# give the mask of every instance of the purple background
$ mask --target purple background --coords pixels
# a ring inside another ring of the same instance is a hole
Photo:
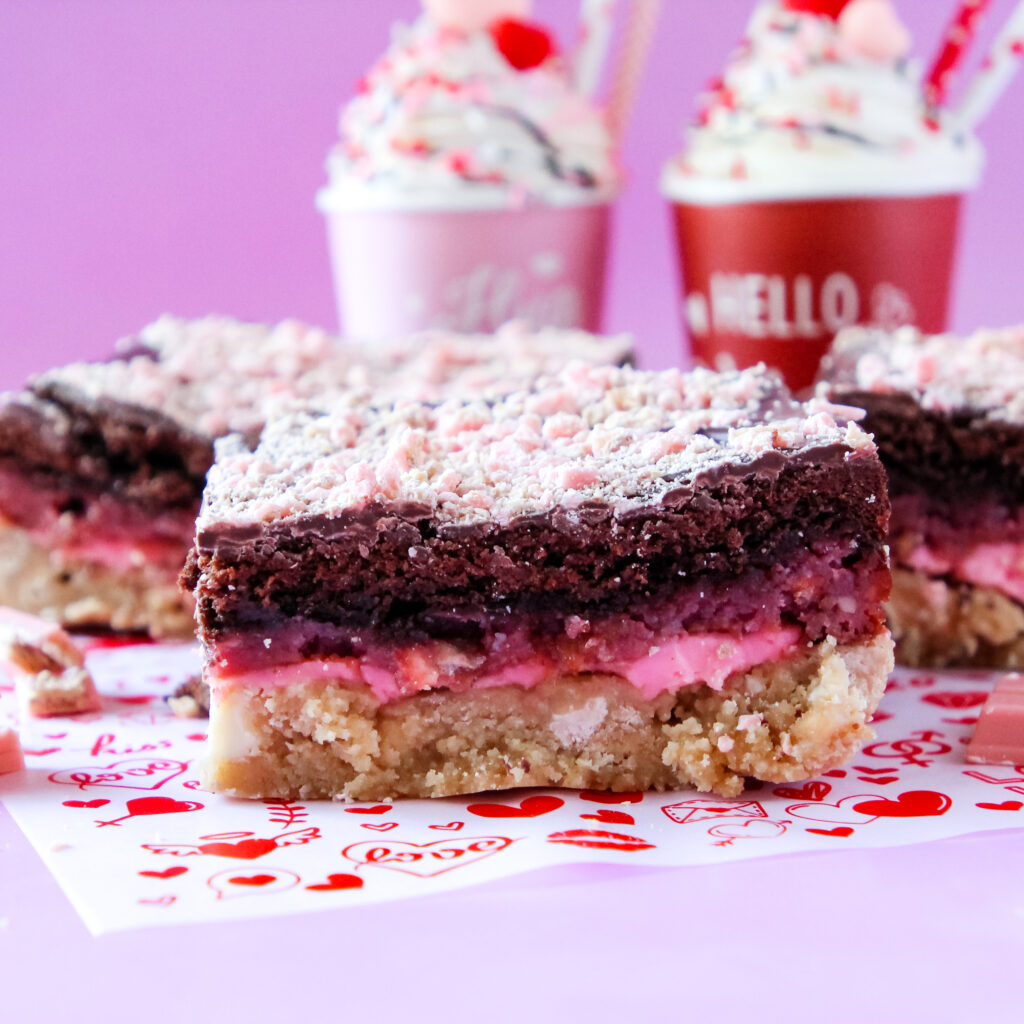
[[[0,386],[17,384],[27,372],[81,356],[103,356],[114,342],[166,310],[193,317],[214,311],[267,321],[293,315],[334,327],[324,227],[312,203],[341,102],[386,43],[389,22],[418,10],[416,0],[0,0],[0,336],[3,340]],[[741,35],[751,0],[665,0],[659,32],[623,152],[631,184],[617,211],[607,327],[635,331],[648,365],[666,365],[680,358],[674,258],[670,245],[667,213],[655,187],[661,162],[676,148],[697,94]],[[1024,206],[1017,200],[1024,147],[1022,74],[981,131],[991,159],[983,187],[968,205],[955,317],[959,329],[1024,320],[1020,291]],[[915,33],[918,53],[930,57],[954,0],[899,0],[898,6]],[[554,25],[564,46],[575,41],[578,0],[535,0],[535,13]],[[994,0],[982,42],[1005,20],[1014,0]]]

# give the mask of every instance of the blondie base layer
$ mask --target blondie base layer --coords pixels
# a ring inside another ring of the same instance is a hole
[[[1024,664],[1024,328],[980,332],[970,337],[925,336],[910,328],[891,333],[858,329],[841,335],[823,366],[823,391],[835,401],[866,409],[863,427],[874,435],[887,475],[892,508],[890,541],[895,582],[888,611],[898,661],[908,666],[1018,668]]]
[[[342,797],[440,796],[535,784],[620,790],[689,786],[736,793],[748,776],[769,780],[802,779],[845,762],[863,742],[893,662],[882,611],[890,580],[884,541],[888,515],[882,471],[869,438],[854,423],[837,424],[828,405],[800,406],[764,372],[661,374],[576,364],[521,391],[491,400],[379,407],[350,401],[323,415],[295,415],[269,425],[254,453],[230,439],[219,445],[185,578],[195,590],[211,707],[208,783],[217,790],[253,797]]]
[[[34,378],[25,390],[0,396],[0,602],[74,627],[145,631],[157,637],[192,633],[194,606],[176,583],[191,544],[214,439],[233,431],[254,442],[266,420],[291,408],[330,402],[335,395],[370,392],[385,400],[409,396],[436,400],[450,393],[487,393],[516,386],[573,359],[620,362],[630,355],[624,339],[600,339],[578,332],[552,331],[528,332],[512,325],[494,337],[459,337],[438,332],[370,348],[344,344],[318,330],[290,321],[272,328],[216,317],[190,322],[165,317],[122,346],[122,352],[109,362],[71,365]]]

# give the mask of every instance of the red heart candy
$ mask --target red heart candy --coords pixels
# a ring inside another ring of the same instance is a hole
[[[331,891],[362,888],[363,884],[363,879],[356,875],[340,873],[332,873],[327,876],[327,882],[323,883],[308,885],[304,888],[314,891]]]
[[[524,798],[518,806],[497,803],[493,804],[474,804],[467,807],[467,812],[486,818],[531,818],[538,817],[551,812],[563,806],[565,801],[557,797],[541,795]]]
[[[785,0],[784,7],[790,11],[827,16],[836,20],[851,0]]]
[[[258,874],[250,876],[235,876],[228,879],[231,884],[257,887],[266,885],[276,881],[276,876],[268,874]]]
[[[163,870],[151,870],[138,872],[139,876],[163,879],[167,879],[176,877],[187,872],[188,868],[184,866],[176,866],[167,868]]]
[[[862,814],[883,817],[914,817],[943,815],[949,809],[952,803],[951,799],[944,794],[930,791],[912,791],[899,795],[895,800],[883,799],[867,800],[854,805],[854,810]]]
[[[208,843],[199,847],[200,853],[240,859],[256,859],[276,849],[277,845],[276,840],[255,838],[257,839],[247,839],[237,843],[223,842]]]
[[[63,802],[63,806],[75,808],[98,808],[106,805],[111,801],[104,799],[95,799],[88,801],[67,800]]]
[[[513,18],[500,18],[491,23],[488,28],[496,46],[510,64],[518,70],[525,70],[538,66],[554,53],[556,49],[551,35],[542,27],[537,24]]]
[[[842,826],[827,830],[810,828],[805,831],[817,835],[839,837],[847,837],[853,834],[853,828]]]

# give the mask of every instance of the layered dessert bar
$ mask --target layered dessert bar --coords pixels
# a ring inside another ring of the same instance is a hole
[[[122,345],[119,355],[107,362],[74,364],[35,377],[24,390],[0,396],[0,602],[71,626],[146,631],[157,637],[191,633],[194,624],[191,600],[176,584],[191,543],[214,439],[235,432],[254,442],[265,420],[290,409],[350,391],[372,391],[382,398],[407,393],[434,399],[453,392],[508,388],[574,358],[622,361],[630,349],[624,339],[599,339],[577,332],[543,331],[531,334],[513,326],[493,337],[456,337],[439,333],[367,349],[341,343],[324,332],[290,320],[272,328],[214,316],[191,322],[165,316]]]
[[[520,786],[555,786],[623,790],[688,786],[735,795],[749,776],[774,781],[801,779],[836,766],[860,749],[893,662],[882,607],[889,590],[884,474],[870,438],[853,422],[837,423],[828,404],[800,405],[764,369],[721,375],[706,371],[653,373],[575,363],[525,389],[489,400],[451,399],[440,404],[341,402],[327,413],[291,415],[268,425],[255,452],[231,437],[219,443],[185,578],[195,591],[211,710],[207,783],[218,791],[246,797],[380,799],[401,796],[441,796]]]
[[[964,340],[950,335],[926,336],[908,327],[893,333],[858,328],[841,335],[823,367],[823,391],[839,402],[866,409],[863,427],[874,435],[887,474],[892,507],[890,542],[894,587],[888,610],[899,662],[913,666],[1024,667],[1024,328],[980,331]]]

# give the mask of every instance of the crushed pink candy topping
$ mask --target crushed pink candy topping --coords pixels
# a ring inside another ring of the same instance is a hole
[[[574,362],[530,387],[490,401],[452,399],[436,406],[401,401],[392,408],[376,408],[351,395],[325,415],[299,414],[271,423],[254,453],[232,438],[221,443],[209,480],[198,526],[201,531],[215,523],[267,522],[304,515],[333,516],[371,504],[411,503],[429,508],[441,521],[456,523],[498,521],[595,500],[622,508],[653,503],[705,470],[729,463],[749,464],[770,451],[793,452],[813,446],[846,446],[848,458],[875,451],[872,441],[855,423],[838,424],[823,400],[804,406],[792,402],[764,367],[723,375],[708,370],[651,372]]]
[[[165,316],[124,342],[127,357],[104,363],[76,363],[42,374],[35,383],[72,387],[87,398],[112,400],[155,410],[208,437],[257,431],[266,421],[298,408],[330,404],[337,396],[355,391],[373,394],[379,401],[402,397],[433,402],[459,394],[488,394],[520,387],[540,374],[552,372],[571,359],[617,363],[629,356],[628,338],[600,338],[584,332],[549,329],[531,331],[520,324],[508,324],[495,335],[454,335],[440,330],[372,346],[342,342],[321,330],[290,319],[273,327],[216,316],[191,321]],[[140,344],[152,354],[132,354]]]
[[[976,409],[992,419],[1016,422],[1024,421],[1024,325],[997,330],[983,329],[963,339],[952,334],[925,335],[911,326],[891,332],[868,328],[852,328],[838,336],[821,374],[829,382],[819,386],[819,393],[853,389],[882,394],[909,393],[926,409],[941,411]]]

